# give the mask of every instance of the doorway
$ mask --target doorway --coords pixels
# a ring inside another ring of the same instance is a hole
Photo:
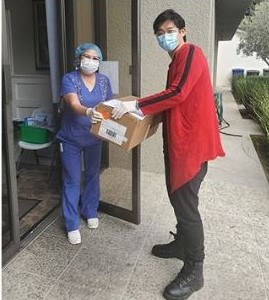
[[[95,0],[89,1],[77,0],[75,1],[62,1],[65,3],[64,10],[62,14],[64,27],[62,33],[62,45],[63,53],[62,57],[66,57],[66,60],[61,64],[66,67],[65,72],[73,70],[73,66],[74,50],[77,45],[83,42],[92,42],[98,45],[102,51],[105,61],[118,64],[118,86],[113,90],[114,98],[131,95],[139,96],[140,92],[140,76],[139,71],[140,55],[139,50],[140,46],[139,27],[139,1],[129,0]],[[104,143],[103,150],[102,169],[100,181],[101,188],[100,205],[100,210],[111,215],[136,224],[140,224],[140,146],[128,152],[110,143]]]
[[[20,128],[18,124],[31,115],[34,109],[43,106],[53,107],[52,99],[53,89],[50,82],[51,77],[46,54],[46,39],[43,33],[46,28],[45,19],[46,13],[45,0],[27,0],[19,2],[15,0],[5,0],[3,18],[3,67],[5,80],[3,98],[7,104],[1,106],[4,115],[2,127],[11,147],[5,147],[2,157],[3,164],[6,171],[2,173],[2,181],[8,183],[3,190],[3,197],[5,221],[1,227],[6,237],[3,250],[4,262],[15,253],[28,241],[35,236],[33,232],[41,230],[47,220],[57,211],[60,204],[60,171],[57,167],[53,169],[52,177],[47,180],[50,169],[50,163],[53,156],[53,146],[38,152],[40,164],[36,165],[36,159],[31,150],[24,153],[19,168],[16,172],[16,164],[19,152],[18,141],[20,137]],[[107,1],[99,0],[86,1],[82,0],[59,0],[57,4],[57,23],[54,30],[59,31],[59,63],[61,75],[73,69],[73,56],[74,50],[78,43],[88,41],[96,43],[102,50],[106,61],[116,61],[119,67],[119,87],[115,97],[131,95],[139,96],[140,89],[139,82],[139,38],[138,1],[130,0],[111,0]],[[100,210],[114,216],[136,224],[140,224],[140,146],[128,152],[116,146],[105,143],[103,150],[103,160],[101,176],[101,195]],[[91,30],[87,30],[82,26],[78,26],[84,22],[92,24]],[[39,26],[39,31],[35,33],[35,25],[38,20],[43,20]],[[14,245],[12,252],[8,246],[11,241]],[[23,32],[28,32],[25,41]]]
[[[45,19],[46,20],[45,0],[28,0],[24,1],[6,0],[3,5],[2,20],[3,35],[2,39],[3,51],[2,68],[3,72],[2,91],[2,167],[2,181],[3,185],[2,198],[3,209],[2,214],[3,221],[2,225],[3,241],[3,264],[15,252],[19,250],[22,244],[48,216],[58,208],[60,203],[60,180],[58,168],[54,168],[48,181],[48,175],[50,174],[54,148],[52,142],[43,150],[33,151],[22,147],[19,141],[26,142],[21,129],[26,127],[25,119],[30,118],[35,110],[41,107],[52,110],[53,105],[51,98],[50,73],[48,60]],[[48,143],[52,140],[54,135],[53,130],[49,132]],[[32,138],[32,134],[27,137]],[[10,245],[14,245],[11,250]]]

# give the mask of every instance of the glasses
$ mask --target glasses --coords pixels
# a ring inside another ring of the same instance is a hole
[[[156,33],[156,36],[161,36],[165,34],[172,34],[178,32],[178,29],[168,29],[167,31],[163,31],[161,30]]]
[[[101,59],[97,56],[92,56],[84,54],[81,56],[88,59],[96,60],[94,61],[98,61]]]

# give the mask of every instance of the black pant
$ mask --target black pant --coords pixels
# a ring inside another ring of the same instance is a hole
[[[180,239],[181,247],[184,246],[185,253],[186,259],[196,261],[200,261],[204,259],[204,236],[203,225],[198,208],[199,200],[198,193],[202,182],[207,172],[207,161],[201,165],[200,170],[193,179],[188,182],[171,194],[169,195],[170,201],[174,209],[175,214],[177,219],[177,237]]]

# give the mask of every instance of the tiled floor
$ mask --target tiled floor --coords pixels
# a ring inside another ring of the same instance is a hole
[[[59,171],[54,171],[49,181],[47,181],[50,170],[50,166],[22,163],[21,162],[17,180],[17,187],[19,211],[20,233],[20,238],[26,235],[52,211],[60,205],[60,178]],[[3,180],[2,185],[2,220],[3,224],[2,229],[2,238],[3,244],[10,242],[9,223],[9,197],[7,197],[7,184],[6,180]],[[3,172],[7,172],[4,169]]]
[[[54,209],[59,206],[60,200],[60,176],[55,176],[55,173],[47,183],[48,174],[50,169],[46,166],[26,165],[22,165],[22,168],[20,169],[19,176],[17,180],[18,184],[18,197],[25,199],[25,201],[33,199],[40,202],[22,218],[20,220],[20,236],[22,236],[32,229],[34,225],[41,221],[50,212]]]
[[[20,299],[73,300],[88,299],[95,300],[161,300],[163,288],[177,273],[182,265],[182,261],[175,259],[165,260],[154,257],[150,254],[151,248],[155,243],[169,242],[169,230],[174,230],[175,222],[173,211],[166,194],[163,175],[151,173],[142,173],[142,221],[139,227],[103,214],[100,215],[100,227],[96,230],[89,230],[83,221],[81,222],[82,238],[82,245],[71,245],[67,243],[61,217],[48,227],[42,234],[17,256],[3,271],[3,299],[8,300]],[[205,263],[205,287],[197,293],[193,294],[190,299],[195,300],[269,300],[269,192],[268,183],[251,145],[245,143],[246,137],[238,138],[230,136],[223,136],[223,141],[227,154],[226,158],[211,163],[207,178],[201,187],[200,198],[200,206],[205,228],[206,258]],[[250,123],[240,122],[236,113],[237,108],[230,94],[224,94],[227,120],[231,123],[230,132],[246,134],[257,128]]]

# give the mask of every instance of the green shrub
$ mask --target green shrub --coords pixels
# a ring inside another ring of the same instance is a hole
[[[235,97],[241,101],[244,105],[250,114],[256,119],[269,139],[269,77],[236,77],[232,79],[232,89]]]

